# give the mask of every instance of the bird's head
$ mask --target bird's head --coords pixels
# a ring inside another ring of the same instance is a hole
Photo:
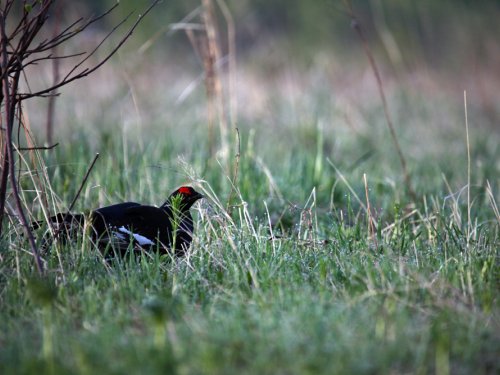
[[[173,203],[176,202],[182,210],[189,210],[194,203],[198,200],[204,197],[203,195],[198,192],[190,186],[181,186],[169,196],[168,200],[162,205],[162,207],[167,205],[171,206],[176,204]]]

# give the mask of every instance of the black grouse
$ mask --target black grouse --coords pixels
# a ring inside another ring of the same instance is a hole
[[[167,253],[172,250],[178,256],[182,256],[191,244],[193,231],[193,221],[190,210],[193,204],[204,196],[189,186],[182,186],[171,194],[167,200],[159,207],[144,205],[134,202],[125,202],[96,209],[87,216],[83,214],[60,213],[50,218],[51,223],[55,224],[56,237],[66,240],[74,236],[78,230],[83,230],[86,220],[90,220],[92,238],[102,252],[109,256],[117,253],[123,256],[131,249],[157,250],[161,253]],[[33,229],[40,227],[44,221],[33,222]]]

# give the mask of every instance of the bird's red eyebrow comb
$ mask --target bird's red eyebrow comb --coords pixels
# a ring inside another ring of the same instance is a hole
[[[191,189],[188,187],[182,187],[179,189],[179,193],[189,195],[191,194]]]

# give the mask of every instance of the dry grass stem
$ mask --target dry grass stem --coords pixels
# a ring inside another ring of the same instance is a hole
[[[362,43],[365,52],[375,77],[379,93],[382,103],[384,113],[393,143],[396,149],[403,172],[407,190],[413,202],[417,200],[417,195],[413,188],[411,178],[407,166],[407,164],[397,137],[393,123],[392,117],[389,110],[381,76],[368,42],[364,34],[360,23],[354,13],[351,2],[347,0],[343,0],[347,8],[352,21],[352,26],[356,31]]]

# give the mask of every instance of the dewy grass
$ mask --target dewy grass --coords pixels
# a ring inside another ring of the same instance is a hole
[[[402,207],[396,203],[380,207],[377,202],[395,199],[391,189],[383,199],[364,186],[364,180],[323,168],[318,190],[310,190],[307,181],[290,187],[284,182],[295,179],[291,166],[285,164],[294,159],[285,153],[280,168],[271,162],[268,167],[274,183],[279,184],[284,197],[304,197],[278,205],[270,195],[257,196],[250,181],[261,181],[272,192],[270,179],[257,164],[242,161],[240,173],[243,183],[231,218],[224,211],[224,197],[217,194],[208,181],[222,172],[211,172],[204,181],[191,174],[208,199],[200,204],[193,247],[184,259],[154,256],[107,263],[90,242],[81,237],[77,243],[60,246],[44,256],[52,277],[38,292],[33,288],[31,255],[24,251],[21,237],[5,238],[1,269],[1,339],[0,359],[1,373],[166,373],[386,373],[391,372],[492,373],[498,370],[498,226],[495,215],[496,200],[490,185],[487,198],[489,203],[471,210],[487,220],[472,220],[471,239],[467,247],[467,220],[457,220],[458,212],[466,216],[467,202],[457,195],[451,206],[435,195],[412,207]],[[103,158],[78,204],[84,206],[128,196],[150,196],[152,201],[161,202],[161,191],[147,191],[148,186],[163,187],[166,194],[178,178],[169,167],[149,176],[151,183],[134,184],[122,181],[113,163]],[[53,171],[53,186],[68,186],[60,193],[69,198],[78,185],[75,177],[84,173],[88,152],[68,154],[74,167],[71,182],[62,172]],[[368,193],[378,229],[377,242],[367,228],[363,202],[357,202],[353,195],[363,196]],[[330,195],[321,181],[338,178],[336,189],[344,192],[344,198],[335,198],[335,208],[329,208]],[[129,174],[140,178],[140,171],[151,162],[132,157],[128,162]],[[43,303],[36,295],[50,289],[51,300]],[[317,163],[311,153],[311,165]],[[368,176],[377,176],[375,168]],[[302,189],[302,195],[291,189]]]

